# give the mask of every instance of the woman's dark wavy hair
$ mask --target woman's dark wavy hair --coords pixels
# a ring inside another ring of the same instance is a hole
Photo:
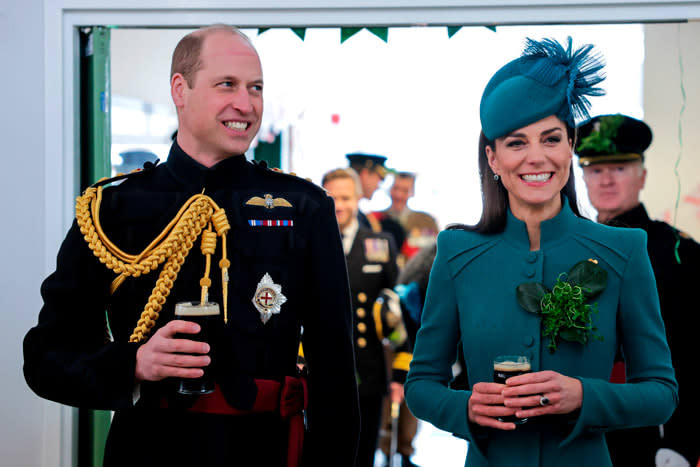
[[[487,145],[494,150],[495,146],[494,141],[488,140],[482,130],[479,140],[478,157],[483,209],[480,220],[475,225],[455,224],[449,225],[447,229],[457,229],[489,234],[502,232],[505,228],[509,203],[508,198],[508,192],[500,181],[494,180],[494,173],[488,163],[486,149]],[[561,197],[568,197],[570,209],[579,217],[583,217],[580,213],[575,188],[575,181],[572,160],[572,165],[567,183],[561,190]],[[573,143],[574,148],[576,143],[576,129],[566,125],[567,136]]]

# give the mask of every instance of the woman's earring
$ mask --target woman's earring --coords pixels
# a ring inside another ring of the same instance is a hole
[[[496,182],[497,181],[500,179],[500,176],[497,174],[494,174],[493,178]]]

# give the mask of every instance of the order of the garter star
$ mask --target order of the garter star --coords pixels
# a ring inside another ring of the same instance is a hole
[[[282,293],[282,288],[280,284],[275,284],[269,274],[265,273],[258,285],[252,301],[254,305],[260,314],[261,321],[266,324],[273,314],[279,314],[281,310],[281,305],[285,303],[287,299]]]

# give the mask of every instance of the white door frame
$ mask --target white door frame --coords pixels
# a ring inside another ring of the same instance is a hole
[[[55,261],[55,254],[73,218],[73,201],[78,188],[77,169],[79,164],[77,131],[78,95],[77,83],[78,59],[78,27],[86,25],[105,25],[139,27],[194,27],[215,23],[229,23],[244,27],[269,26],[342,26],[468,25],[622,23],[626,22],[681,21],[700,18],[700,1],[680,0],[671,1],[655,0],[628,1],[526,0],[325,0],[60,0],[44,0],[45,128],[44,138],[45,196],[45,271],[50,272]],[[71,467],[75,465],[75,429],[73,408],[46,402],[44,465],[54,467]]]

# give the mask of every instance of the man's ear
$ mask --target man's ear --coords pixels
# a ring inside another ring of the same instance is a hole
[[[175,73],[171,78],[171,95],[176,108],[181,108],[184,104],[184,99],[185,89],[188,85],[186,80],[181,73]]]
[[[647,174],[647,169],[643,166],[641,167],[640,184],[640,190],[644,188]]]

